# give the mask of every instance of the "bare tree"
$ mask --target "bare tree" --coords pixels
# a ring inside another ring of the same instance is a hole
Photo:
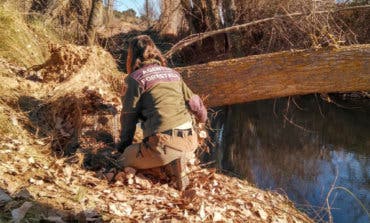
[[[113,17],[114,1],[115,0],[106,0],[107,14],[107,24],[110,24],[112,21]]]
[[[162,0],[161,2],[161,6],[160,27],[160,33],[162,36],[173,37],[177,37],[179,34],[184,18],[183,8],[182,7],[181,0],[172,0],[170,1],[166,0]]]
[[[212,30],[216,30],[225,27],[225,15],[229,16],[228,17],[228,24],[231,24],[233,19],[232,13],[227,10],[232,10],[236,7],[233,0],[221,1],[223,0],[182,0],[182,4],[184,9],[186,19],[188,23],[191,33],[200,33]],[[223,34],[212,37],[208,39],[212,41],[214,50],[219,53],[224,53],[224,52],[228,45],[228,35]]]
[[[87,45],[93,45],[95,41],[96,31],[97,27],[101,24],[103,7],[103,3],[102,0],[93,0],[91,11],[88,22],[87,27],[87,36],[86,41]]]
[[[141,11],[140,13],[143,19],[147,24],[149,26],[153,24],[153,21],[157,19],[159,14],[158,15],[158,10],[159,6],[156,4],[161,0],[154,0],[148,1],[150,0],[145,0],[144,5],[144,7],[139,11]]]

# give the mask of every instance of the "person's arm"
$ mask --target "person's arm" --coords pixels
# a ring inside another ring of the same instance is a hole
[[[190,88],[186,85],[184,81],[182,81],[182,89],[184,97],[185,100],[190,110],[195,116],[197,120],[198,123],[205,123],[207,119],[207,111],[205,107],[201,98],[197,95],[192,92]]]
[[[134,79],[129,76],[126,80],[127,85],[127,89],[125,95],[121,97],[122,102],[122,106],[123,106],[120,119],[121,123],[120,141],[118,150],[121,152],[128,146],[132,144],[133,139],[135,132],[138,119],[139,101],[141,93],[140,89],[137,83]]]

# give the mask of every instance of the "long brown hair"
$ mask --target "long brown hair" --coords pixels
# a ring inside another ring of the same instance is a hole
[[[131,40],[128,49],[126,64],[127,73],[130,73],[140,68],[145,65],[152,64],[158,64],[163,66],[167,66],[166,60],[163,56],[159,49],[157,48],[152,40],[149,36],[145,35],[139,35]]]

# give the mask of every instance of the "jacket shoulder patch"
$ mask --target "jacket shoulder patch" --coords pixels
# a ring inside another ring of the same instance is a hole
[[[151,88],[155,85],[159,83],[180,81],[181,79],[180,74],[177,72],[169,68],[156,65],[150,65],[152,66],[147,66],[136,71],[131,74],[131,77],[137,81],[141,88],[145,91]]]

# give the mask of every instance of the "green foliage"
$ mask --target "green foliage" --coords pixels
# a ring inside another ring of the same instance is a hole
[[[140,19],[137,17],[136,13],[133,9],[129,9],[125,11],[114,11],[114,16],[119,19],[125,22],[138,23]]]

